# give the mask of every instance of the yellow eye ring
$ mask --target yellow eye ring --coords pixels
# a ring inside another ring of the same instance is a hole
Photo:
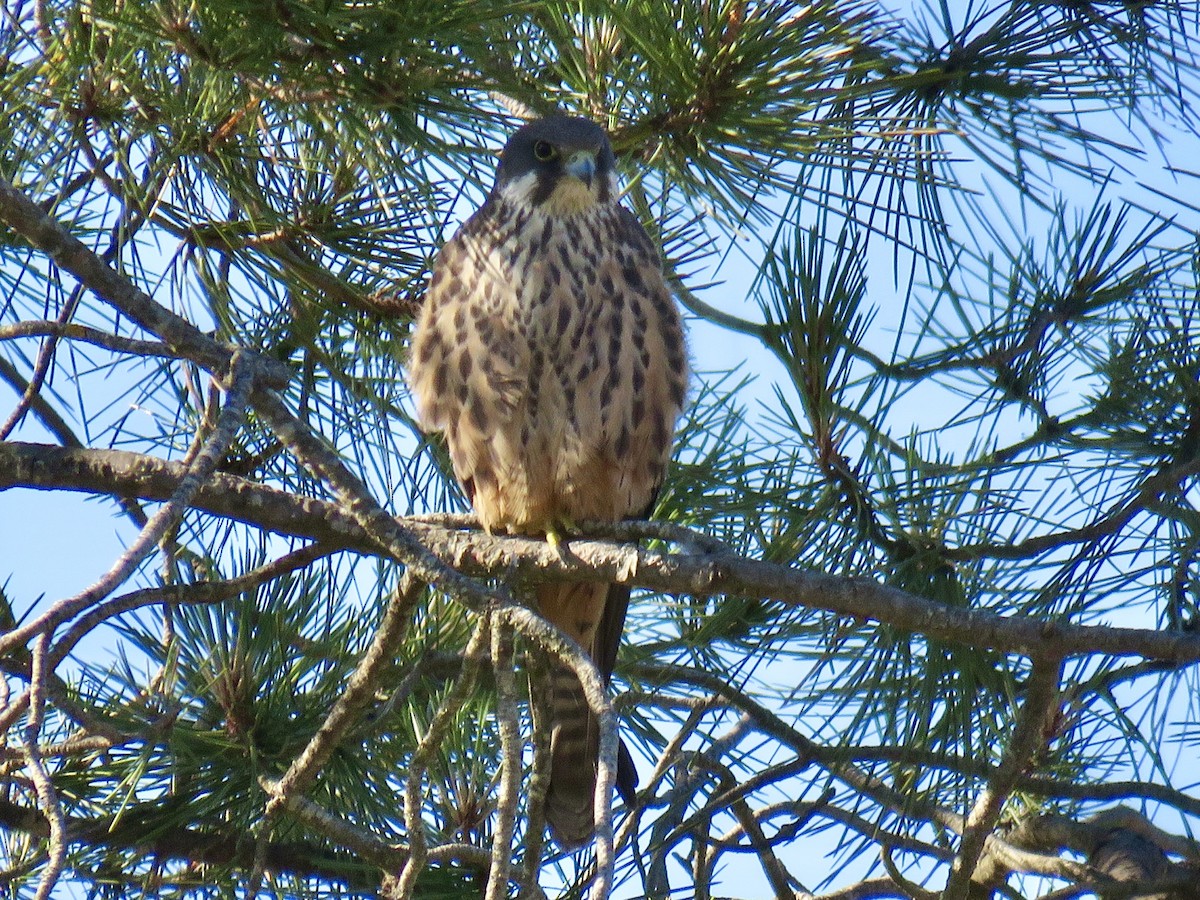
[[[539,140],[534,143],[533,148],[534,156],[538,161],[545,162],[552,160],[558,155],[558,151],[553,145],[543,140]]]

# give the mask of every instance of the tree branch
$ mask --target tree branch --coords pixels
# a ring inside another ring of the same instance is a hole
[[[1056,651],[1065,657],[1096,654],[1142,657],[1176,663],[1200,662],[1200,634],[1144,629],[1073,625],[948,606],[866,579],[829,575],[726,554],[663,553],[582,538],[571,540],[572,559],[561,558],[542,540],[430,526],[417,519],[394,522],[440,562],[470,576],[504,575],[532,580],[606,580],[668,593],[725,594],[772,599],[784,604],[825,610],[843,616],[883,623],[951,643],[1030,655]],[[24,443],[0,444],[0,490],[12,486],[73,490],[162,501],[171,495],[184,469],[178,463],[121,451],[82,450]],[[390,556],[363,526],[336,504],[291,494],[217,472],[192,497],[193,507],[284,535],[319,540],[328,547]],[[667,533],[679,540],[678,525]]]
[[[253,863],[254,843],[251,835],[231,829],[219,830],[174,827],[165,823],[170,817],[163,807],[151,803],[123,809],[119,816],[88,818],[64,816],[65,839],[68,843],[109,849],[162,860],[177,860],[197,864],[249,866]],[[309,842],[271,842],[267,852],[269,870],[277,873],[325,879],[360,889],[368,889],[378,885],[378,879],[352,855],[334,852]],[[0,797],[0,826],[41,838],[48,838],[49,828],[41,812]]]
[[[960,846],[946,890],[946,897],[967,896],[977,862],[989,837],[993,833],[1004,804],[1020,776],[1036,753],[1045,745],[1047,716],[1058,702],[1058,688],[1062,667],[1062,658],[1056,655],[1034,657],[1032,673],[1027,682],[1024,702],[1011,740],[1002,760],[979,795],[967,819]]]
[[[184,471],[167,501],[147,522],[131,545],[98,581],[76,596],[58,601],[40,615],[0,637],[0,655],[26,641],[31,635],[41,632],[47,633],[105,597],[127,579],[141,561],[152,552],[164,534],[175,527],[196,493],[207,480],[235,437],[244,419],[252,375],[250,369],[241,367],[235,359],[231,376],[232,383],[217,425],[194,460],[184,466]]]
[[[218,343],[185,319],[169,311],[117,272],[8,181],[0,177],[0,220],[22,236],[99,296],[146,330],[162,339],[175,355],[189,359],[217,375],[228,374],[236,348]],[[278,388],[286,387],[291,377],[290,370],[279,362],[264,356],[254,355],[254,374],[267,385]]]

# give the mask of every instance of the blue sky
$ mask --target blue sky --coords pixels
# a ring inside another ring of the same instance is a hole
[[[76,494],[12,490],[0,492],[0,578],[19,609],[32,602],[51,602],[82,590],[107,570],[136,532],[113,503]],[[756,379],[745,395],[752,415],[769,416],[774,408],[773,384],[783,379],[778,366],[752,339],[692,321],[690,339],[694,367],[701,372],[738,368]],[[998,232],[1008,234],[1014,243],[1045,236],[1048,215],[982,166],[964,167],[965,183],[976,188]],[[894,246],[876,239],[866,265],[869,280],[868,304],[877,310],[874,335],[877,353],[889,354],[904,312],[900,298],[908,288],[894,273],[908,271],[904,255],[897,267]],[[1195,177],[1185,174],[1172,175],[1164,168],[1164,158],[1150,143],[1145,160],[1126,159],[1130,171],[1113,170],[1114,184],[1104,189],[1109,198],[1130,197],[1154,210],[1163,206],[1162,195],[1200,196]],[[757,319],[759,313],[745,295],[755,270],[737,253],[729,253],[725,266],[704,276],[721,282],[704,293],[706,301],[730,313]],[[957,397],[909,393],[890,411],[894,420],[908,420],[917,431],[938,426]],[[1054,174],[1053,187],[1073,208],[1090,209],[1101,188],[1074,175]],[[1199,156],[1200,142],[1194,134],[1165,125],[1165,156],[1191,165]],[[1168,767],[1180,767],[1180,781],[1196,784],[1200,774],[1192,749],[1177,743],[1178,756]],[[1130,134],[1130,124],[1118,114],[1109,114],[1093,129],[1123,137]],[[53,442],[30,415],[14,437],[20,440]],[[1182,229],[1200,233],[1200,216],[1195,208],[1180,210]],[[1010,424],[1009,441],[1032,425],[1016,417]],[[0,411],[6,414],[16,397],[0,386]],[[110,650],[100,640],[89,643],[87,652],[101,656]],[[1056,400],[1068,407],[1079,399],[1068,389]],[[1131,621],[1108,623],[1146,625],[1143,617],[1131,612]],[[946,451],[955,452],[953,439],[946,440]],[[1194,678],[1181,684],[1194,691]],[[1166,822],[1167,829],[1178,830],[1178,823]],[[1133,133],[1134,140],[1143,140],[1146,135]],[[130,408],[131,415],[150,414]]]

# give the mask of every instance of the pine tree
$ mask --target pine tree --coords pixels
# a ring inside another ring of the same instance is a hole
[[[72,565],[68,557],[14,558],[2,548],[36,506],[22,488],[100,496],[118,518],[128,547],[96,583],[72,598],[1,590],[3,885],[10,896],[503,896],[869,897],[1196,896],[1200,710],[1200,205],[1195,204],[1199,10],[1194,3],[1016,1],[888,8],[866,0],[306,2],[302,0],[15,0],[0,24],[0,520],[0,578]],[[655,238],[691,330],[695,375],[670,474],[651,522],[579,528],[565,557],[535,538],[489,536],[474,528],[439,441],[418,430],[402,377],[406,343],[436,249],[489,188],[496,150],[520,119],[560,110],[591,117],[610,131],[631,206]],[[547,739],[527,710],[552,654],[572,662],[590,688],[604,727],[602,787],[611,788],[617,721],[642,780],[636,808],[610,807],[588,852],[566,855],[543,835]],[[523,605],[529,583],[586,572],[636,586],[610,702],[576,648]]]

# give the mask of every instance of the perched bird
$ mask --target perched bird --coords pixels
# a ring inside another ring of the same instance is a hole
[[[439,252],[411,343],[408,375],[423,429],[445,432],[454,471],[485,530],[557,537],[574,522],[647,516],[663,478],[687,384],[686,348],[680,318],[664,280],[658,252],[635,216],[620,204],[612,147],[603,129],[587,119],[553,115],[516,130],[504,148],[490,196]],[[549,718],[551,737],[551,776],[545,814],[558,843],[573,848],[592,836],[598,741],[597,725],[573,673],[561,666],[554,672],[551,709],[533,711]],[[629,587],[599,583],[545,584],[536,589],[541,614],[585,648],[607,681],[613,671],[629,598]],[[628,803],[637,785],[631,758],[623,746],[617,784]]]

